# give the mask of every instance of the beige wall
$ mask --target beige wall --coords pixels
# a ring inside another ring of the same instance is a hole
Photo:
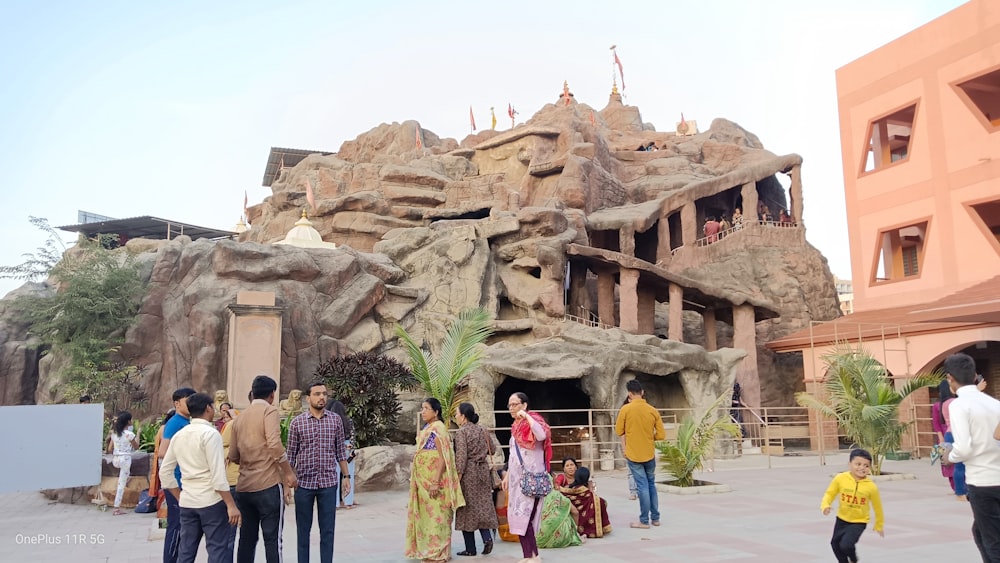
[[[974,108],[970,108],[952,84],[1000,67],[1000,5],[991,0],[975,0],[838,70],[837,75],[844,177],[851,251],[855,311],[925,303],[989,278],[1000,272],[1000,254],[996,245],[972,218],[965,205],[1000,197],[1000,132],[985,126]],[[897,281],[874,283],[879,233],[886,228],[928,220],[929,224],[918,275]],[[869,122],[914,102],[917,106],[907,159],[863,174]]]

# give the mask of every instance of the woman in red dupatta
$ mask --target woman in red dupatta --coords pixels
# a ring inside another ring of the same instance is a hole
[[[521,476],[526,473],[548,473],[552,455],[551,440],[551,430],[539,414],[528,411],[528,396],[519,392],[509,396],[508,407],[514,420],[511,431],[510,449],[508,471],[502,482],[502,487],[508,494],[507,520],[512,534],[519,536],[524,559],[531,562],[536,562],[541,560],[535,535],[541,526],[542,499],[530,497],[523,494],[520,488]]]
[[[607,511],[606,501],[597,496],[594,491],[589,469],[585,467],[577,467],[573,482],[566,486],[559,487],[559,491],[569,499],[578,512],[577,527],[579,535],[591,538],[599,538],[611,532],[612,528]]]

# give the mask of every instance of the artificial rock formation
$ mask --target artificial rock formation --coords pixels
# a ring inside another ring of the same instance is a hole
[[[479,411],[492,410],[495,391],[506,380],[579,380],[593,408],[619,407],[625,379],[640,376],[653,383],[650,393],[666,406],[703,408],[739,380],[753,379],[755,405],[787,405],[801,378],[759,348],[765,339],[838,315],[832,279],[823,257],[805,241],[802,213],[802,160],[796,155],[774,156],[754,135],[727,120],[715,119],[708,130],[690,137],[660,132],[642,122],[640,113],[614,93],[601,111],[572,99],[545,106],[528,121],[508,131],[484,131],[461,140],[442,139],[413,121],[380,125],[328,155],[312,155],[280,173],[271,186],[272,195],[249,210],[250,228],[235,241],[191,241],[184,236],[168,242],[127,245],[146,266],[147,295],[120,355],[145,367],[152,411],[168,408],[170,390],[183,385],[205,390],[225,388],[227,311],[239,290],[273,291],[282,310],[281,389],[303,388],[319,360],[346,352],[376,350],[401,356],[392,330],[398,324],[432,348],[459,310],[481,305],[496,315],[484,367],[473,376]],[[301,218],[310,184],[317,203],[308,220],[337,249],[276,246]],[[709,245],[700,237],[706,216],[743,206],[746,228]],[[30,377],[32,359],[13,361],[0,358],[7,404]],[[788,209],[794,223],[780,227],[757,222],[758,202]],[[43,362],[36,400],[59,400]],[[2,343],[19,351],[24,331]],[[634,150],[652,141],[661,149],[655,153]],[[776,178],[784,173],[791,179],[787,191]]]

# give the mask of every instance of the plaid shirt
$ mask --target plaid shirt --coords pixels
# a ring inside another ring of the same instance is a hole
[[[318,489],[338,486],[338,462],[347,460],[344,429],[340,416],[324,409],[322,416],[317,418],[308,411],[295,417],[289,426],[287,455],[290,463],[295,472],[300,487],[308,489]]]

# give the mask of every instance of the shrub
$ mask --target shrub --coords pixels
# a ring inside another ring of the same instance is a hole
[[[692,486],[694,482],[694,471],[702,469],[704,458],[712,452],[720,435],[728,435],[734,438],[740,438],[740,429],[738,425],[730,421],[726,407],[731,399],[731,394],[727,392],[718,398],[697,422],[692,416],[688,416],[680,423],[676,442],[661,441],[656,443],[663,469],[674,477],[675,485],[682,487]]]
[[[466,399],[467,388],[463,387],[466,377],[479,367],[483,349],[482,345],[492,334],[492,319],[488,312],[481,308],[463,310],[450,327],[439,347],[439,352],[435,355],[427,354],[400,325],[396,325],[396,333],[409,357],[411,369],[419,384],[428,396],[439,400],[443,409],[442,417],[444,424],[448,425],[460,403]]]
[[[42,346],[65,354],[71,360],[66,374],[68,383],[79,387],[82,381],[102,372],[111,352],[124,342],[125,332],[134,319],[138,310],[143,289],[137,266],[129,254],[104,250],[99,242],[81,241],[76,248],[51,269],[51,275],[57,283],[58,290],[51,296],[24,296],[16,300],[13,306],[30,325],[30,332],[39,338]]]
[[[409,369],[393,358],[370,352],[362,352],[343,356],[335,357],[320,363],[314,371],[315,379],[325,382],[331,398],[343,402],[351,419],[355,422],[355,436],[359,447],[384,444],[388,439],[389,433],[395,429],[402,406],[397,396],[398,392],[415,388],[417,383]]]
[[[796,393],[796,401],[801,405],[816,410],[825,416],[836,419],[846,436],[859,447],[868,450],[873,456],[872,473],[879,476],[885,455],[899,448],[902,437],[909,425],[899,421],[899,406],[906,397],[923,387],[934,386],[943,380],[942,373],[920,374],[906,380],[897,388],[884,366],[864,349],[842,345],[822,359],[827,367],[823,388],[826,397],[820,398],[804,392]]]

